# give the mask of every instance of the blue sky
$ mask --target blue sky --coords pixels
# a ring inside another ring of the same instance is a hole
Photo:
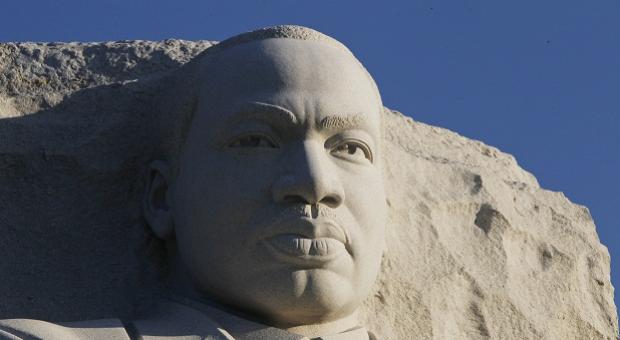
[[[299,24],[315,28],[336,38],[348,45],[374,76],[381,88],[385,104],[423,122],[448,128],[468,137],[483,141],[515,156],[521,166],[534,174],[544,188],[563,192],[574,202],[588,206],[595,220],[600,238],[612,254],[612,281],[617,287],[620,280],[620,233],[615,215],[620,211],[620,55],[620,2],[615,0],[475,1],[327,1],[323,0],[187,1],[126,0],[100,1],[71,0],[39,1],[2,1],[2,19],[0,23],[0,41],[98,41],[134,39],[157,40],[169,38],[219,40],[244,31],[277,24]]]

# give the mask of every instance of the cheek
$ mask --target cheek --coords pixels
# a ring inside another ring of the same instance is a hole
[[[256,206],[263,206],[272,202],[271,188],[277,169],[272,161],[268,159],[262,160],[258,159],[254,160],[239,160],[232,158],[227,158],[226,161],[213,162],[208,185],[215,188],[214,193],[219,204],[225,208],[237,210],[249,209]]]
[[[380,173],[373,173],[365,176],[350,177],[344,177],[346,189],[345,196],[346,205],[349,210],[358,220],[360,226],[367,229],[383,229],[387,212],[385,193],[383,181]]]
[[[259,211],[264,210],[265,206],[270,204],[269,179],[255,175],[250,167],[232,166],[223,162],[210,161],[206,166],[195,167],[200,170],[195,172],[190,176],[186,176],[179,184],[183,186],[178,189],[179,205],[175,212],[177,240],[184,262],[191,267],[194,274],[200,276],[204,267],[210,267],[212,271],[222,272],[225,268],[219,268],[220,262],[229,263],[248,258],[251,249],[247,247],[250,233],[248,229],[252,226],[252,221]],[[198,278],[203,281],[208,278]]]
[[[382,251],[384,245],[385,229],[387,218],[387,206],[383,182],[380,173],[365,176],[353,177],[349,177],[346,181],[345,205],[356,222],[357,226],[356,230],[351,230],[354,243],[352,246],[357,253],[356,257],[368,261],[372,258],[379,256]]]
[[[202,231],[208,231],[212,234],[216,231],[225,233],[234,230],[233,226],[245,225],[248,219],[252,216],[254,211],[269,203],[271,199],[271,194],[270,190],[272,179],[267,176],[270,172],[266,167],[270,165],[266,161],[259,165],[252,161],[242,165],[237,160],[221,157],[215,156],[207,157],[201,162],[192,164],[192,169],[180,174],[179,182],[175,192],[177,206],[175,208],[175,220],[183,221],[183,224],[192,229],[198,228]]]

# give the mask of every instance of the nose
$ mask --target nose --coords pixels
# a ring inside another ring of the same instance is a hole
[[[335,208],[341,205],[344,200],[344,191],[340,180],[337,173],[333,167],[332,161],[322,145],[314,141],[305,141],[303,145],[303,150],[295,150],[296,157],[291,157],[293,161],[288,164],[288,170],[284,175],[277,179],[272,188],[273,199],[278,203],[301,204],[315,205],[319,203],[324,204],[331,208]]]

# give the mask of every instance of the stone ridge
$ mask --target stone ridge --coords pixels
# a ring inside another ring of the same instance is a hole
[[[159,42],[143,41],[124,41],[97,43],[0,43],[0,92],[8,96],[44,94],[50,92],[63,93],[83,88],[133,80],[175,68],[186,62],[194,56],[213,44],[209,41],[188,41],[171,39]]]
[[[414,120],[397,111],[386,109],[389,114],[404,118],[405,122],[401,128],[409,132],[405,134],[388,134],[387,138],[392,142],[406,149],[408,153],[431,161],[443,163],[453,163],[472,169],[481,169],[489,166],[484,162],[480,162],[481,159],[496,163],[501,170],[496,175],[507,181],[520,185],[539,188],[539,184],[533,175],[519,167],[516,160],[512,155],[503,152],[493,146],[489,146],[480,141],[475,140],[462,136],[457,133],[444,128],[428,125]],[[432,139],[420,140],[419,136],[431,134],[435,135]],[[438,153],[441,149],[442,153]]]
[[[0,318],[23,317],[62,321],[117,317],[130,318],[149,308],[148,302],[161,291],[157,243],[148,235],[141,213],[144,168],[160,138],[153,122],[160,119],[157,108],[149,105],[163,74],[177,68],[214,43],[207,41],[168,40],[159,42],[129,41],[94,43],[0,43],[0,206],[0,277]],[[594,223],[586,207],[571,203],[563,194],[542,189],[532,174],[520,168],[513,156],[448,130],[417,122],[396,111],[386,109],[385,170],[390,214],[383,268],[373,293],[365,303],[360,318],[383,339],[602,339],[609,340],[618,338],[618,323],[611,282],[609,253],[596,234]]]
[[[96,43],[0,43],[0,110],[5,116],[10,116],[35,112],[39,108],[48,108],[57,104],[65,95],[84,88],[134,81],[176,68],[214,43],[209,41],[188,41],[171,39],[159,42],[143,41],[124,41]]]

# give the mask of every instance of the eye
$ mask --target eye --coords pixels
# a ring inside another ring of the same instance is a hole
[[[278,148],[278,146],[270,139],[265,136],[261,135],[254,134],[252,135],[245,135],[235,139],[228,146],[237,148]]]
[[[363,143],[354,141],[346,141],[336,145],[331,151],[331,154],[342,158],[355,160],[358,161],[366,161],[372,163],[372,155],[370,150],[368,146]]]

